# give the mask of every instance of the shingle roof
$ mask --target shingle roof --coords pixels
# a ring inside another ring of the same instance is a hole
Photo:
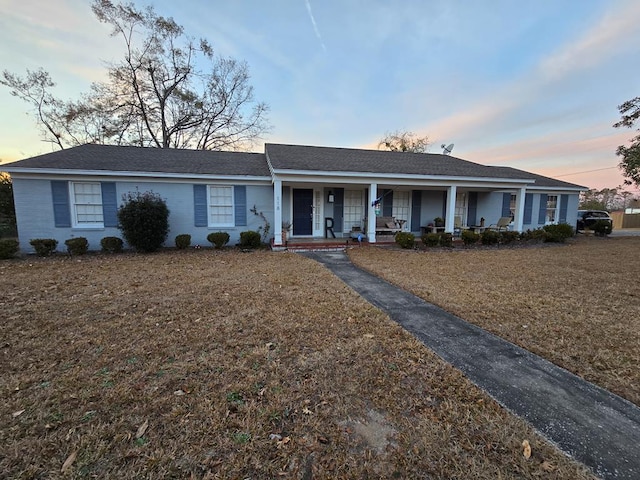
[[[1,168],[34,168],[94,171],[104,171],[188,174],[258,176],[271,177],[264,154],[253,153],[151,148],[87,144],[34,157],[4,165]]]
[[[526,174],[529,178],[533,178],[535,181],[535,186],[540,187],[563,188],[569,188],[574,189],[578,188],[582,190],[587,190],[587,187],[582,186],[568,182],[563,181],[533,173],[509,167],[494,166],[493,168],[508,174],[512,173],[515,174]]]
[[[517,179],[532,178],[528,175],[504,172],[497,176],[496,170],[491,167],[460,159],[456,157],[439,154],[396,152],[372,150],[273,144],[266,144],[265,148],[268,159],[275,170],[313,170],[343,172],[360,172],[384,174],[433,175],[471,177],[483,177],[487,178],[498,177]]]
[[[488,166],[441,154],[423,154],[357,149],[279,144],[265,144],[265,154],[254,153],[152,148],[87,144],[34,157],[3,165],[3,169],[21,168],[173,174],[270,177],[267,157],[274,170],[319,172],[361,172],[366,174],[413,175],[492,178],[510,180],[530,180],[529,185],[554,188],[587,189],[581,186],[510,167]]]
[[[452,177],[471,177],[531,180],[530,185],[560,188],[584,189],[584,187],[514,168],[482,165],[452,156],[440,154],[397,152],[357,149],[277,144],[266,144],[265,149],[268,160],[274,170],[352,172],[361,172],[381,174],[430,175]]]

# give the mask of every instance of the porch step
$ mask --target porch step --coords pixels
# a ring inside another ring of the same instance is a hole
[[[290,240],[287,245],[279,246],[271,245],[272,251],[304,252],[311,251],[342,251],[350,247],[358,247],[360,246],[357,241],[352,240],[344,238],[346,239],[305,241],[303,240]],[[368,242],[363,242],[364,246]]]

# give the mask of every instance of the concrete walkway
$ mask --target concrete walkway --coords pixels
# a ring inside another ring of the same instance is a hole
[[[463,372],[472,381],[509,410],[529,422],[535,429],[569,455],[588,466],[602,479],[640,479],[640,409],[633,404],[572,374],[537,356],[489,333],[377,277],[355,267],[344,252],[309,252],[302,254],[323,264],[365,299],[382,310],[442,358]]]

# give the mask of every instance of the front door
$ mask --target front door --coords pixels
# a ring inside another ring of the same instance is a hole
[[[314,199],[313,189],[293,189],[293,236],[312,236],[313,205],[313,197]]]

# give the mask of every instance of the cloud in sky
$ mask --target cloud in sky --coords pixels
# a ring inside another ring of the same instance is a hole
[[[316,36],[320,42],[321,46],[326,53],[326,47],[323,41],[313,14],[311,5],[310,0],[305,0],[305,5],[314,30]]]

